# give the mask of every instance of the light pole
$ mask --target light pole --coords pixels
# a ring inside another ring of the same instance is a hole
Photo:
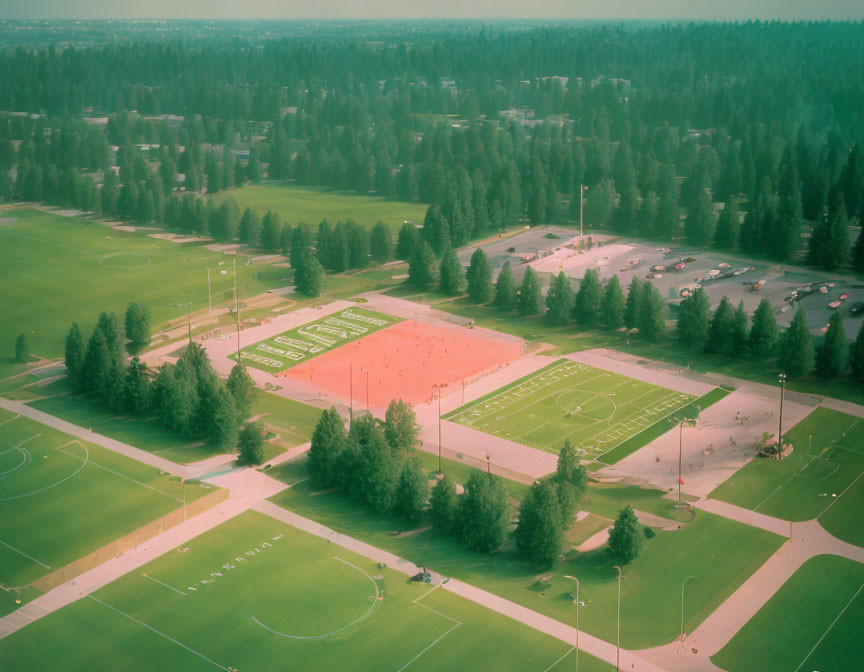
[[[622,572],[620,566],[614,566],[618,573],[618,587],[617,610],[617,623],[616,646],[616,672],[620,672],[620,625],[621,603],[621,588]]]
[[[576,607],[576,643],[575,647],[576,657],[576,672],[578,672],[579,642],[579,609],[580,587],[579,579],[574,576],[565,575],[565,578],[575,581],[577,586],[575,603]]]
[[[679,420],[679,449],[678,472],[678,500],[675,506],[677,510],[685,507],[682,501],[681,487],[683,483],[682,472],[683,435],[683,428],[685,420],[683,418]]]
[[[442,466],[442,439],[441,404],[441,386],[437,385],[438,407],[438,473],[443,475]]]
[[[584,192],[588,190],[587,186],[580,184],[580,240],[582,239],[583,233],[583,200]]]
[[[778,460],[782,455],[783,445],[782,424],[783,402],[784,402],[785,384],[787,376],[784,372],[779,375],[779,381],[781,386],[780,401],[778,425]]]
[[[683,642],[685,638],[684,632],[684,593],[686,582],[697,577],[693,576],[689,576],[684,579],[682,583],[681,600],[681,628],[680,641]]]

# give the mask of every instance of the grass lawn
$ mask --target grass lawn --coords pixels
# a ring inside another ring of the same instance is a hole
[[[558,452],[566,437],[588,457],[598,458],[612,450],[635,434],[674,413],[693,400],[692,396],[568,360],[559,360],[534,373],[447,414],[445,419],[503,438],[553,453]]]
[[[400,318],[357,307],[353,307],[289,330],[273,337],[245,347],[241,351],[244,363],[248,366],[273,373],[281,371],[375,332],[400,321]],[[236,359],[236,355],[231,355],[231,359]]]
[[[582,583],[582,595],[587,604],[580,616],[585,631],[613,642],[615,634],[616,573],[604,549],[576,555],[553,571],[543,572],[514,553],[512,540],[501,552],[487,555],[467,551],[457,542],[430,529],[407,536],[396,536],[410,529],[420,529],[421,524],[408,525],[396,517],[376,515],[338,492],[319,492],[306,478],[298,462],[283,477],[296,485],[271,498],[276,503],[331,528],[397,554],[419,564],[473,584],[569,624],[575,621],[570,593],[574,586],[564,575],[576,575]],[[656,537],[648,541],[642,556],[625,568],[622,598],[622,644],[631,649],[667,644],[678,635],[680,624],[680,584],[686,576],[695,575],[703,580],[688,583],[687,627],[690,631],[703,620],[782,544],[782,537],[700,511],[693,521],[674,531],[657,531]],[[586,509],[599,516],[613,517],[623,502],[598,493],[592,488]],[[646,491],[643,500],[659,507],[661,491]],[[625,498],[635,497],[637,493],[615,493]],[[536,583],[540,576],[551,576],[545,583]]]
[[[140,233],[120,232],[80,218],[67,217],[31,209],[8,210],[4,215],[18,220],[0,228],[0,283],[4,288],[4,324],[9,326],[0,336],[0,353],[11,353],[18,332],[26,332],[32,353],[49,358],[63,356],[65,334],[75,320],[87,334],[103,310],[121,314],[131,301],[146,303],[151,310],[151,324],[155,326],[186,313],[186,301],[191,301],[193,311],[207,307],[207,268],[211,269],[212,289],[215,302],[228,298],[234,281],[229,265],[217,265],[227,257],[196,244],[178,244],[152,238]],[[237,268],[243,297],[286,284],[280,280],[286,270],[259,264],[246,265],[243,257]],[[0,360],[0,379],[18,370]],[[227,276],[220,273],[229,268]]]
[[[13,419],[3,416],[0,441],[0,585],[6,588],[22,587],[183,505],[184,485],[176,478],[161,474],[158,470],[22,417]],[[205,494],[210,486],[191,483],[185,486],[185,501],[191,501]],[[0,595],[0,613],[11,611],[16,594],[3,591]]]
[[[859,418],[829,409],[818,408],[784,435],[794,446],[793,452],[781,462],[765,459],[754,459],[712,492],[709,496],[769,515],[792,521],[803,521],[818,518],[828,531],[849,542],[864,546],[864,535],[860,523],[860,513],[864,507],[864,490],[861,477],[864,472],[864,423]]]
[[[255,185],[219,192],[211,197],[217,204],[229,197],[234,199],[242,212],[247,207],[255,208],[262,217],[268,209],[279,213],[282,220],[294,226],[304,221],[314,229],[322,219],[327,219],[333,227],[337,221],[353,219],[355,223],[371,228],[379,220],[389,225],[394,237],[405,219],[418,224],[423,222],[427,206],[423,204],[397,201],[383,197],[358,195],[354,192],[331,190],[324,188],[274,184]]]
[[[409,582],[403,574],[380,568],[367,559],[250,510],[184,545],[184,552],[171,552],[94,593],[0,641],[0,656],[8,667],[22,672],[51,669],[99,669],[107,659],[122,669],[209,670],[284,670],[287,662],[297,670],[401,670],[485,669],[544,672],[570,650],[570,646],[448,592]],[[583,653],[579,660],[582,670],[596,672],[609,666]],[[572,653],[555,666],[556,671],[576,670]]]
[[[253,417],[264,414],[260,420],[278,435],[278,442],[287,448],[291,448],[310,441],[316,425],[323,410],[275,394],[255,389],[256,401],[252,408]]]
[[[864,621],[864,565],[839,556],[819,555],[806,561],[781,588],[711,661],[729,672],[761,672],[765,670],[861,670],[861,625]]]

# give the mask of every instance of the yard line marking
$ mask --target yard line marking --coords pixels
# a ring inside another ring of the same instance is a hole
[[[863,470],[854,481],[848,485],[837,497],[832,499],[828,506],[819,514],[819,518],[838,501],[864,474]]]
[[[65,249],[85,254],[95,254],[95,252],[82,250],[70,247],[32,236],[30,236],[4,228],[0,228],[1,231],[24,238],[51,245]]]
[[[160,636],[174,643],[210,663],[216,667],[227,672],[231,672],[228,668],[216,662],[197,651],[187,646],[147,624],[124,612],[119,609],[100,600],[92,595],[88,595],[87,597],[132,621],[150,630]]]
[[[145,573],[146,574],[142,574],[144,577],[180,594],[185,596],[186,593],[168,584]]]
[[[548,672],[571,653],[577,647],[574,645],[563,655],[551,665],[544,670],[544,672]]]
[[[61,484],[77,475],[86,465],[89,460],[89,452],[79,441],[71,441],[68,443],[78,443],[85,450],[86,456],[79,468],[71,474],[57,482],[39,489],[23,494],[0,499],[0,502],[15,500],[43,492]],[[30,439],[41,435],[38,434]]]
[[[432,608],[419,602],[440,586],[436,585],[419,597],[411,602],[430,611],[441,617],[454,623],[454,625],[433,641],[398,670],[396,672],[401,672],[404,670],[440,641],[463,623]]]
[[[184,500],[173,496],[155,488],[102,465],[93,461],[88,459],[87,463],[102,469],[137,484],[182,503],[184,502]],[[62,446],[55,449],[61,452],[77,459],[81,459],[81,458],[73,454],[63,450],[62,451]]]
[[[404,670],[435,645],[441,640],[461,625],[461,623],[457,623],[437,638],[421,651],[413,658],[400,668],[397,672],[401,672]]]
[[[42,562],[29,555],[7,543],[1,540],[0,539],[0,543],[12,550],[18,553],[28,559],[38,564],[47,569],[51,569],[49,566]]]
[[[798,672],[804,664],[818,647],[836,623],[842,616],[848,608],[854,601],[864,588],[864,582],[862,584],[850,600],[822,635],[814,646],[794,671]]]
[[[21,417],[21,415],[19,414],[13,417],[6,420],[2,422],[0,422],[0,426],[4,425]]]

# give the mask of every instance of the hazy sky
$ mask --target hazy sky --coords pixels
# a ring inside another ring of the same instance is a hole
[[[143,17],[178,18],[438,18],[670,18],[731,20],[753,18],[814,19],[819,18],[864,19],[864,3],[860,0],[591,0],[427,0],[0,0],[0,18],[126,18]]]

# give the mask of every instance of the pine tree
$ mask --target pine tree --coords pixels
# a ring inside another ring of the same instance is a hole
[[[442,532],[449,533],[454,531],[458,501],[455,482],[449,475],[445,474],[437,482],[431,493],[430,506],[430,516],[433,526]]]
[[[280,248],[282,223],[278,212],[273,212],[268,210],[265,214],[261,221],[260,244],[261,248],[269,252],[278,252]],[[291,265],[296,268],[292,257]]]
[[[792,378],[804,376],[812,371],[814,363],[814,349],[813,340],[807,325],[806,312],[799,307],[789,327],[786,331],[781,341],[779,361],[782,371]]]
[[[623,564],[627,564],[638,557],[646,541],[644,532],[631,505],[627,504],[619,512],[617,519],[610,530],[607,550],[611,557]]]
[[[715,214],[709,193],[706,189],[701,189],[689,209],[685,223],[685,231],[688,243],[699,246],[707,245],[712,239],[714,231],[714,220]]]
[[[568,437],[564,443],[558,457],[555,480],[560,483],[567,483],[573,486],[575,495],[577,499],[581,499],[587,488],[588,478],[586,470],[580,463],[578,456]]]
[[[553,276],[545,301],[547,309],[547,316],[553,324],[565,324],[568,320],[573,309],[575,297],[570,284],[570,279],[562,269],[557,276]]]
[[[460,262],[455,252],[452,247],[448,247],[442,256],[440,264],[439,275],[439,280],[440,290],[444,295],[455,296],[463,292],[465,281],[465,274]]]
[[[731,355],[737,355],[746,351],[747,347],[747,339],[749,328],[749,318],[744,308],[743,299],[735,310],[734,317]]]
[[[655,287],[647,280],[642,286],[638,310],[639,318],[639,335],[650,342],[658,342],[665,331],[666,304]]]
[[[125,330],[127,339],[130,341],[127,347],[130,352],[134,353],[138,352],[149,344],[151,340],[150,323],[150,313],[149,309],[146,305],[132,302],[130,302],[125,314]]]
[[[83,382],[81,375],[86,355],[86,349],[84,343],[82,334],[77,323],[73,323],[67,335],[65,345],[65,364],[70,380],[76,388],[81,389]]]
[[[376,512],[383,513],[392,509],[399,477],[398,464],[394,453],[387,443],[382,428],[371,415],[367,414],[353,419],[348,436],[348,445],[359,451],[360,461],[356,476],[358,487],[354,494],[361,498]],[[348,494],[352,494],[351,488]]]
[[[346,229],[347,241],[349,249],[349,262],[350,268],[367,268],[370,253],[369,235],[364,227],[358,225],[350,219],[346,221]]]
[[[325,274],[319,260],[308,250],[299,257],[297,269],[295,271],[295,283],[297,292],[306,296],[313,298],[320,296],[323,292],[325,287]]]
[[[495,288],[494,305],[499,308],[505,311],[512,311],[516,306],[516,302],[517,296],[515,282],[512,273],[509,259],[503,265],[496,281]]]
[[[563,519],[556,487],[549,481],[542,483],[536,482],[524,497],[520,506],[519,521],[514,534],[519,551],[537,565],[547,568],[554,564],[562,550],[564,534]]]
[[[301,221],[292,232],[291,245],[289,260],[291,267],[296,269],[301,262],[301,260],[307,252],[311,252],[312,244],[312,234],[308,225]],[[265,235],[262,230],[262,240]],[[262,247],[264,247],[263,239],[262,241]],[[279,233],[281,239],[281,230]]]
[[[153,387],[149,372],[146,364],[140,362],[139,358],[134,357],[127,368],[124,382],[125,388],[124,395],[125,399],[124,408],[133,414],[140,415],[150,410],[153,400]]]
[[[381,264],[385,263],[391,259],[393,251],[392,235],[389,227],[380,220],[373,227],[370,238],[370,251],[373,259],[376,263]]]
[[[320,486],[326,487],[336,483],[339,470],[338,465],[342,454],[346,447],[347,437],[343,421],[334,406],[322,412],[312,436],[307,461],[307,468],[313,482]]]
[[[629,284],[624,316],[624,324],[628,330],[633,329],[638,327],[640,322],[640,310],[643,282],[638,276],[634,275]]]
[[[725,205],[718,219],[713,244],[715,248],[724,249],[733,249],[737,247],[740,233],[740,218],[737,201],[731,198]]]
[[[243,364],[238,362],[232,368],[226,381],[226,386],[231,394],[238,413],[238,422],[243,424],[250,415],[252,406],[257,400],[254,389],[254,382]]]
[[[486,255],[482,248],[478,247],[471,256],[470,264],[467,274],[467,290],[470,297],[473,302],[479,304],[483,304],[487,303],[492,299],[494,290],[491,278],[492,274],[492,270]]]
[[[700,348],[706,343],[709,331],[710,313],[710,302],[703,288],[699,287],[680,302],[676,327],[677,336],[680,343],[688,349]]]
[[[410,260],[414,253],[420,239],[418,228],[409,222],[405,222],[400,229],[397,238],[396,251],[396,255],[398,259],[406,261]]]
[[[405,451],[414,448],[419,430],[416,420],[416,416],[410,404],[400,399],[391,401],[385,413],[384,433],[388,443],[394,451]]]
[[[525,271],[522,281],[519,288],[517,299],[517,306],[519,314],[523,316],[530,316],[539,314],[542,310],[542,300],[540,284],[535,272],[532,267],[528,266]]]
[[[417,245],[409,261],[409,283],[414,287],[422,291],[428,290],[435,280],[434,273],[435,256],[432,250],[425,240],[420,240]]]
[[[236,445],[238,432],[237,421],[237,411],[230,393],[223,385],[218,385],[207,414],[206,433],[211,442],[218,446],[231,446]]]
[[[422,468],[422,464],[419,459],[412,457],[405,461],[402,468],[396,493],[394,510],[409,522],[416,522],[421,518],[429,495],[428,483]]]
[[[601,319],[608,329],[617,330],[624,324],[624,320],[626,301],[617,275],[613,275],[608,281],[604,290],[601,305]]]
[[[823,377],[833,377],[845,375],[848,363],[848,344],[846,339],[842,316],[838,311],[831,316],[825,336],[816,354],[816,373]]]
[[[507,491],[501,477],[474,469],[466,483],[464,492],[459,498],[455,518],[460,537],[469,549],[489,553],[495,551],[501,547],[506,539],[509,526],[509,508]]]
[[[864,322],[861,327],[854,342],[850,346],[849,358],[850,370],[852,377],[859,382],[864,382]]]
[[[239,433],[238,442],[238,447],[239,457],[238,462],[241,466],[246,465],[260,465],[264,459],[263,447],[264,439],[264,430],[260,422],[247,423]]]
[[[852,266],[854,271],[858,273],[864,273],[864,227],[863,225],[855,244],[852,256]],[[864,224],[864,211],[863,209],[859,220]]]
[[[755,358],[763,359],[774,354],[777,346],[779,332],[773,307],[768,299],[762,299],[753,316],[748,338],[748,345],[751,353]]]
[[[27,334],[21,333],[16,337],[14,361],[17,363],[25,363],[29,361],[30,357],[30,351],[26,335]]]
[[[705,348],[706,352],[720,354],[726,356],[731,355],[734,347],[735,319],[735,314],[728,297],[724,296],[714,313],[711,319]]]
[[[261,222],[256,211],[252,207],[247,207],[244,211],[240,222],[239,233],[240,242],[250,247],[254,248],[258,246],[261,235]]]
[[[436,254],[439,255],[450,246],[450,227],[438,205],[431,205],[427,210],[422,231],[422,236]]]
[[[580,324],[588,326],[596,324],[601,316],[601,305],[602,293],[598,270],[589,267],[585,272],[576,295],[573,310],[573,316]]]

